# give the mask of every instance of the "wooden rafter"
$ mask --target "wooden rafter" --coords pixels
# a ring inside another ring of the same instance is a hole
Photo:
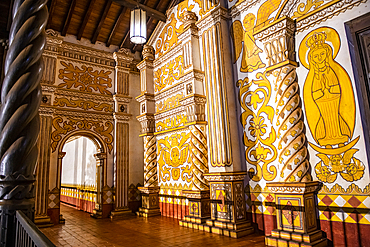
[[[129,35],[130,29],[130,27],[128,27],[126,31],[123,39],[121,43],[120,48],[122,48],[127,39]]]
[[[112,3],[112,0],[108,0],[106,3],[104,11],[99,23],[95,31],[92,39],[91,41],[94,45],[96,42],[98,37],[103,24],[108,14],[110,7]]]
[[[72,17],[76,3],[77,0],[72,0],[67,16],[67,17],[62,30],[61,35],[64,36],[67,34],[68,29],[71,22]]]
[[[91,0],[89,5],[88,9],[85,14],[84,17],[83,21],[79,29],[79,31],[77,36],[77,40],[81,40],[82,34],[83,36],[84,31],[89,19],[92,12],[95,1],[96,0]]]
[[[49,15],[46,29],[49,29],[50,28],[53,16],[53,14],[55,7],[56,0],[51,0],[49,11]]]
[[[115,20],[115,24],[111,32],[107,41],[106,46],[109,47],[114,36],[116,32],[118,27],[119,27],[121,23],[123,18],[124,18],[124,15],[127,9],[126,7],[122,7],[121,10],[120,14],[116,21]]]

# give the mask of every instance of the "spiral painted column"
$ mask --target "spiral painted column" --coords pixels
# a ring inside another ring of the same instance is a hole
[[[310,174],[310,166],[307,155],[307,145],[304,127],[302,106],[296,69],[299,65],[295,60],[295,30],[296,26],[294,21],[288,17],[283,17],[270,24],[266,27],[254,34],[256,39],[264,44],[264,48],[268,61],[268,66],[265,71],[271,78],[275,77],[276,93],[275,105],[276,109],[276,116],[275,121],[278,134],[278,141],[277,145],[278,153],[278,161],[280,174],[279,182],[267,183],[267,187],[275,196],[277,225],[277,229],[272,230],[271,235],[266,237],[266,246],[327,246],[327,241],[317,223],[316,216],[316,209],[315,194],[319,187],[319,181],[312,181]]]
[[[9,43],[9,48],[6,58],[4,71],[5,75],[1,90],[0,129],[0,199],[1,223],[0,246],[14,246],[15,232],[14,216],[16,210],[23,210],[32,221],[34,217],[34,194],[32,190],[35,179],[33,175],[38,155],[37,141],[40,128],[40,121],[38,113],[41,97],[40,81],[43,70],[42,53],[46,43],[45,27],[48,17],[48,13],[46,5],[47,0],[15,0],[12,14],[13,20],[10,32]]]
[[[159,191],[157,171],[157,152],[156,144],[157,146],[156,138],[154,134],[155,130],[154,111],[155,113],[154,89],[153,72],[154,66],[153,64],[155,51],[153,47],[149,45],[144,45],[142,55],[143,53],[143,60],[136,66],[140,70],[141,90],[141,94],[136,99],[140,104],[140,114],[137,118],[141,125],[141,136],[144,140],[144,187],[139,187],[142,197],[142,206],[139,210],[138,215],[145,217],[160,215],[161,214],[159,204]]]
[[[156,138],[153,134],[148,136],[144,136],[144,187],[154,187],[158,186],[157,167],[156,142]]]
[[[278,148],[279,152],[278,159],[281,165],[280,172],[280,182],[304,182],[312,180],[309,172],[309,164],[307,154],[307,146],[305,133],[303,132],[304,128],[303,116],[301,99],[299,93],[299,88],[295,66],[288,65],[280,69],[280,80],[277,80],[278,90],[276,99],[277,103],[277,121],[276,125],[278,126]]]

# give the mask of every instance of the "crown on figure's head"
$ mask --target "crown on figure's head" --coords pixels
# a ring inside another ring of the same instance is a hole
[[[326,40],[327,36],[325,32],[315,32],[314,34],[307,39],[306,44],[307,47],[312,49],[313,48],[318,47],[322,47]]]

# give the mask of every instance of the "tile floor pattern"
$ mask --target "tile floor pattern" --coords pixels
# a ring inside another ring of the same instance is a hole
[[[236,239],[182,227],[179,226],[178,220],[172,218],[157,216],[158,217],[145,218],[134,216],[130,218],[111,221],[110,219],[95,219],[90,217],[89,214],[61,204],[61,212],[66,220],[64,225],[58,225],[48,228],[42,228],[41,231],[57,246],[71,246],[75,247],[80,246],[107,246],[111,247],[116,246],[139,247],[144,246],[148,247],[165,246],[201,246],[205,247],[210,246],[214,247],[219,246],[236,246],[259,247],[264,246],[264,236],[256,234],[250,235],[242,238]]]

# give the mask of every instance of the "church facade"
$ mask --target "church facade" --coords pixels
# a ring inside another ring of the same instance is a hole
[[[160,215],[179,219],[182,226],[237,238],[256,231],[263,231],[268,246],[327,246],[328,240],[335,246],[370,246],[370,237],[366,233],[370,230],[369,115],[369,15],[370,6],[367,0],[227,0],[184,0],[166,11],[167,21],[159,23],[140,55],[127,49],[113,49],[80,41],[47,29],[47,46],[43,55],[45,70],[42,78],[41,133],[39,140],[39,157],[37,169],[35,220],[39,225],[63,222],[60,210],[60,200],[76,205],[87,202],[93,217],[119,217],[129,214],[134,209],[143,217]],[[80,136],[88,137],[95,144],[96,178],[95,188],[87,188],[81,184],[66,185],[61,182],[65,144]]]

